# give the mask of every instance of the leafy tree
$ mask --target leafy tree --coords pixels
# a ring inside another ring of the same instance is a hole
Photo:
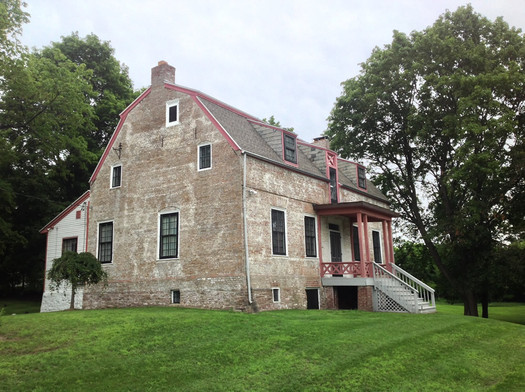
[[[407,241],[398,246],[394,249],[396,264],[405,270],[431,286],[435,288],[437,282],[439,277],[439,272],[433,263],[427,248],[423,243],[420,243]]]
[[[276,120],[272,114],[268,119],[264,118],[263,117],[262,121],[265,122],[270,125],[284,129],[291,132],[295,132],[293,127],[285,128],[282,127],[279,121]]]
[[[10,62],[12,58],[17,57],[20,53],[24,51],[19,40],[22,30],[22,24],[29,22],[29,14],[22,9],[26,6],[25,2],[21,2],[20,0],[0,0],[0,77],[6,67],[6,63]]]
[[[330,116],[327,134],[331,137],[332,147],[349,157],[369,159],[378,170],[376,179],[405,219],[416,227],[432,258],[442,274],[463,298],[465,315],[477,315],[477,300],[487,301],[487,277],[491,269],[493,249],[503,237],[510,234],[522,236],[523,208],[525,121],[525,42],[521,31],[508,26],[501,18],[491,21],[474,12],[470,5],[444,14],[430,28],[408,35],[395,31],[392,43],[382,49],[376,48],[362,67],[360,75],[343,83],[343,93],[337,100]]]
[[[82,98],[91,92],[89,81],[90,74],[83,66],[79,67],[63,56],[60,51],[56,50],[52,59],[41,56],[37,53],[28,54],[14,62],[5,75],[5,90],[0,99],[0,149],[7,153],[0,158],[0,196],[6,203],[0,207],[0,226],[7,231],[7,236],[0,239],[0,250],[3,254],[0,264],[4,276],[2,280],[7,279],[10,287],[25,285],[29,281],[38,286],[38,281],[42,279],[44,239],[38,232],[42,226],[86,189],[90,171],[96,163],[98,156],[87,149],[87,144],[79,130],[93,128],[93,108]]]
[[[127,71],[113,56],[113,50],[107,42],[101,42],[94,34],[82,39],[74,34],[60,42],[31,53],[21,52],[9,59],[9,67],[2,69],[0,105],[0,234],[0,289],[24,286],[29,283],[40,290],[41,285],[45,244],[39,229],[55,215],[87,189],[89,177],[102,152],[102,147],[118,121],[118,114],[135,98]]]
[[[86,69],[92,71],[91,83],[93,94],[86,95],[86,99],[93,107],[95,112],[94,127],[89,135],[85,135],[89,143],[90,150],[94,152],[103,149],[107,144],[119,120],[119,115],[134,99],[138,94],[134,92],[132,82],[128,74],[128,68],[117,60],[114,56],[114,50],[108,41],[102,41],[93,33],[83,38],[79,37],[77,32],[62,38],[61,42],[54,42],[50,47],[46,48],[42,52],[44,56],[53,56],[53,50],[58,49],[70,60],[79,66],[84,65]]]
[[[74,310],[75,294],[79,287],[85,285],[92,285],[107,281],[107,274],[103,269],[100,262],[89,252],[76,253],[76,252],[67,251],[60,257],[54,260],[51,268],[48,273],[48,279],[51,281],[54,288],[58,288],[61,284],[69,284],[71,287],[71,295],[70,310]]]

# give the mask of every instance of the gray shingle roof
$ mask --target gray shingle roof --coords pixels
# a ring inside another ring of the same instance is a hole
[[[283,159],[283,152],[282,135],[284,130],[269,125],[257,119],[199,93],[199,100],[213,116],[240,148],[248,153],[283,166],[288,166],[292,169],[310,175],[328,180],[326,166],[326,150],[317,146],[303,142],[297,142],[297,165],[291,165]],[[338,159],[339,176],[339,183],[351,190],[388,202],[387,198],[369,181],[367,181],[367,190],[360,189],[357,185],[357,164],[344,160]]]

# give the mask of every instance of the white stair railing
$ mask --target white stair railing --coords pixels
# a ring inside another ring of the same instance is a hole
[[[374,287],[381,293],[389,297],[405,310],[411,313],[418,313],[419,296],[417,290],[378,264],[372,262],[373,266]],[[379,294],[376,301],[379,312],[380,311],[389,311],[393,310],[390,304],[384,304],[385,300],[381,301]]]
[[[424,302],[428,302],[430,306],[435,308],[435,290],[410,274],[395,264],[391,264],[392,270],[394,275],[408,285],[417,291],[419,296]]]

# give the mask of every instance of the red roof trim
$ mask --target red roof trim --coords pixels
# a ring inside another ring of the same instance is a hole
[[[245,118],[261,122],[256,117],[249,114],[227,104],[219,100],[201,92],[197,90],[192,89],[178,85],[176,85],[165,83],[164,86],[165,88],[181,92],[192,96],[206,99],[223,108],[233,112]]]
[[[115,141],[126,118],[130,111],[134,108],[146,97],[150,94],[152,88],[148,88],[120,114],[120,119],[114,132],[91,177],[89,180],[90,186],[95,181],[97,176]]]
[[[193,95],[192,98],[194,101],[201,109],[224,137],[228,142],[233,149],[237,151],[241,150],[241,149],[238,145],[231,137],[227,132],[200,100],[200,97],[196,96]]]
[[[256,119],[248,119],[249,122],[254,123],[258,125],[273,129],[280,131],[283,131],[283,128],[282,128],[268,124],[260,120]],[[291,133],[288,131],[287,131],[287,132]]]
[[[72,211],[76,208],[87,199],[90,195],[90,191],[88,190],[71,204],[64,210],[59,214],[45,226],[40,230],[40,234],[45,234],[49,231],[47,230],[53,227]]]

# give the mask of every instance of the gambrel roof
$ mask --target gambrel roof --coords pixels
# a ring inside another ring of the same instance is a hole
[[[239,150],[251,156],[302,174],[329,181],[329,176],[326,164],[326,156],[327,152],[334,154],[334,152],[315,144],[308,143],[298,138],[296,134],[285,129],[270,125],[257,118],[199,91],[172,83],[164,82],[164,88],[172,90],[189,95],[226,139],[234,150]],[[338,157],[337,161],[339,185],[347,189],[387,203],[388,200],[371,182],[367,181],[367,188],[363,189],[358,186],[357,172],[360,165]],[[119,123],[91,178],[90,183],[94,182],[101,167],[109,152],[129,112],[147,96],[151,93],[151,87],[145,91],[126,109],[121,114]],[[290,136],[296,140],[296,163],[288,162],[284,159],[283,144],[283,138],[285,134]]]

